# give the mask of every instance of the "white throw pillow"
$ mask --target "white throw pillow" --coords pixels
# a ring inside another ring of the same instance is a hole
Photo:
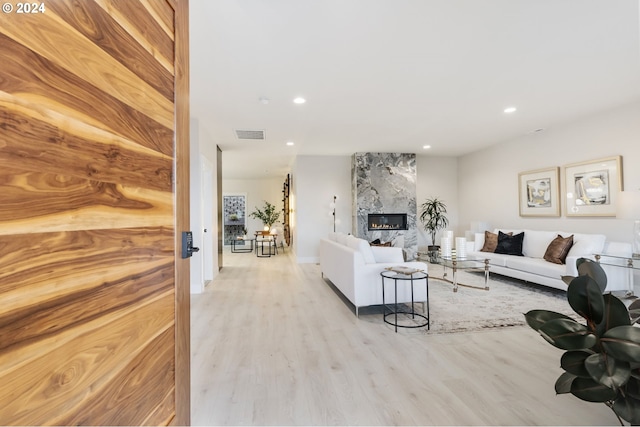
[[[596,234],[582,234],[574,233],[558,232],[563,237],[567,237],[572,234],[573,234],[573,245],[568,253],[568,257],[576,257],[591,256],[598,253],[602,253],[606,239],[606,235]]]
[[[338,243],[346,246],[347,242],[347,235],[344,233],[339,232],[337,233],[336,234],[336,242]]]
[[[524,230],[523,249],[522,251],[524,256],[535,258],[543,258],[549,245],[556,237],[559,233],[547,231]]]
[[[352,236],[353,238],[349,240],[349,244],[348,246],[362,254],[365,262],[368,264],[376,262],[373,252],[369,243],[365,239],[356,238]]]
[[[474,251],[481,251],[484,245],[485,238],[485,234],[486,233],[483,232],[479,233],[475,233],[474,238]]]
[[[365,262],[365,263],[369,264],[376,263],[376,260],[373,253],[372,249],[370,245],[366,240],[360,239],[359,246],[359,250],[363,255]]]
[[[329,232],[328,235],[328,240],[334,241],[335,243],[337,236],[336,238],[337,233],[335,232]]]

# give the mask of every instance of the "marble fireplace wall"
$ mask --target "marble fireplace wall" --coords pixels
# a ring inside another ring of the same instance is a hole
[[[352,160],[352,177],[353,209],[352,234],[371,242],[376,239],[386,242],[391,241],[394,246],[403,248],[408,260],[415,259],[417,252],[417,233],[416,222],[417,218],[416,189],[417,172],[416,167],[416,155],[412,153],[354,153]],[[407,213],[407,230],[368,230],[367,218],[369,213]]]

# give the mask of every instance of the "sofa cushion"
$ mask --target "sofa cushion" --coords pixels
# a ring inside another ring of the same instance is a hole
[[[558,234],[557,236],[548,246],[543,258],[547,261],[557,264],[564,264],[570,249],[573,244],[573,235],[565,238]]]
[[[509,257],[506,255],[493,253],[483,252],[475,252],[468,254],[468,257],[479,261],[483,261],[487,259],[489,260],[489,264],[499,266],[506,267],[506,259]]]
[[[511,269],[527,272],[555,279],[560,279],[562,275],[566,275],[566,270],[565,266],[548,262],[541,258],[519,257],[509,257],[506,261],[506,266]]]
[[[373,246],[369,248],[372,252],[376,263],[397,263],[404,264],[405,261],[402,248],[398,247],[393,247]]]
[[[479,250],[482,252],[494,252],[497,246],[498,240],[498,235],[487,230],[487,231],[484,232],[484,242],[483,247]]]
[[[370,264],[376,262],[374,255],[369,244],[366,240],[358,238],[350,234],[347,239],[347,246],[361,253],[364,259],[365,263]]]
[[[552,231],[528,230],[524,230],[525,234],[522,251],[523,255],[527,257],[539,258],[543,258],[549,245],[558,234]]]
[[[570,250],[568,256],[574,256],[578,257],[585,256],[591,256],[597,253],[602,253],[605,244],[606,236],[601,234],[585,234],[575,233],[573,236],[573,245]],[[567,238],[571,233],[560,232],[559,234]]]
[[[484,232],[484,243],[480,251],[485,252],[495,252],[498,242],[498,233],[493,233],[488,230]],[[513,235],[510,231],[507,235]]]
[[[476,233],[474,234],[473,245],[473,249],[468,252],[480,252],[484,245],[485,235],[484,231],[481,233]]]
[[[334,240],[338,243],[346,246],[347,244],[347,239],[348,235],[344,233],[340,232],[337,232],[336,235],[336,240]]]
[[[499,231],[498,236],[498,243],[494,252],[500,254],[523,256],[522,249],[523,241],[525,234],[524,232],[514,235],[509,235]]]

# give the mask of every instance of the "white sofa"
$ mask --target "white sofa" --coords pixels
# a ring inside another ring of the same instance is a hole
[[[630,244],[619,242],[607,242],[605,236],[601,234],[588,234],[548,231],[528,230],[494,229],[494,234],[499,232],[517,234],[524,232],[522,251],[524,256],[508,255],[481,251],[485,241],[485,233],[475,233],[474,242],[467,242],[467,255],[478,260],[488,259],[490,266],[490,274],[498,274],[563,290],[567,290],[567,285],[562,281],[561,276],[578,276],[576,265],[576,260],[581,257],[595,259],[594,255],[604,253],[626,256],[631,256],[632,249]],[[565,237],[573,235],[573,244],[566,258],[565,264],[557,264],[547,261],[543,258],[548,246],[558,235]],[[607,291],[630,290],[629,272],[622,268],[603,265],[608,281]]]
[[[331,281],[334,285],[355,307],[356,317],[360,307],[382,304],[382,280],[380,273],[386,268],[401,265],[422,270],[427,273],[427,264],[423,262],[405,262],[402,249],[397,247],[385,247],[371,246],[365,240],[341,233],[330,233],[329,237],[320,241],[320,264],[322,275]],[[398,282],[398,303],[411,302],[411,290],[407,280],[406,284]],[[426,302],[426,287],[423,280],[414,282],[414,302]],[[385,284],[385,301],[388,305],[394,301],[394,293],[393,280],[386,279]]]

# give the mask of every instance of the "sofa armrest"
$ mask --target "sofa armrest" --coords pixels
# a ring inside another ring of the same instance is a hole
[[[371,247],[376,263],[404,263],[404,258],[402,248],[396,247],[391,247],[373,246]]]
[[[631,258],[633,250],[631,244],[627,242],[616,242],[610,241],[606,242],[603,250],[603,254],[627,257]]]
[[[565,260],[566,268],[566,275],[575,277],[579,276],[576,265],[576,263],[579,258],[584,258],[596,261],[595,260],[595,256],[586,254],[585,255],[573,256],[567,256]]]

